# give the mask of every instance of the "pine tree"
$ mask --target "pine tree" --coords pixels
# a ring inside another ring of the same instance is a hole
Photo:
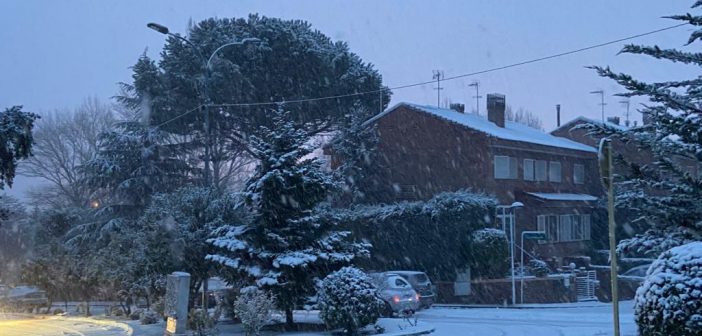
[[[625,97],[639,96],[648,98],[651,103],[641,110],[645,120],[651,120],[643,126],[624,131],[609,128],[601,129],[596,132],[619,139],[626,143],[634,143],[643,149],[654,153],[655,163],[648,165],[639,165],[629,162],[632,173],[617,183],[617,207],[641,214],[635,222],[644,223],[649,230],[619,243],[619,252],[656,256],[661,252],[675,246],[702,238],[702,181],[696,172],[702,160],[702,80],[698,78],[688,80],[647,83],[636,79],[628,74],[616,73],[608,67],[592,67],[602,76],[612,79],[629,91],[620,95]],[[662,49],[657,46],[626,45],[621,53],[645,55],[672,62],[702,66],[702,54],[674,49]],[[697,27],[688,40],[688,46],[702,38],[702,16],[687,14],[672,16],[668,18],[685,22]],[[702,6],[702,1],[698,1],[691,7],[696,8]],[[687,169],[690,164],[695,169]]]
[[[0,190],[2,190],[6,184],[11,187],[15,174],[17,162],[30,156],[33,142],[32,130],[34,125],[35,120],[40,117],[36,114],[22,111],[22,106],[13,106],[0,113]]]
[[[307,157],[311,150],[305,145],[309,135],[293,123],[288,112],[283,112],[282,107],[272,116],[273,128],[262,128],[262,137],[253,137],[252,142],[253,151],[260,163],[253,177],[248,181],[243,200],[251,213],[251,221],[245,224],[228,226],[219,231],[219,237],[211,240],[214,245],[221,249],[221,253],[208,257],[213,260],[232,268],[264,289],[269,289],[274,292],[279,308],[285,311],[287,324],[292,327],[293,321],[292,310],[314,291],[314,279],[320,279],[329,272],[350,262],[358,256],[368,254],[367,245],[347,242],[351,232],[339,231],[332,225],[322,224],[315,215],[315,206],[327,199],[329,192],[336,187],[331,175],[324,173],[316,159]]]
[[[365,201],[365,193],[370,189],[365,185],[369,181],[368,177],[373,161],[375,150],[378,143],[378,139],[376,129],[373,124],[366,124],[364,117],[368,113],[353,113],[347,117],[343,126],[339,128],[339,132],[331,141],[330,146],[335,161],[332,165],[338,163],[339,165],[334,171],[341,184],[341,192],[338,197],[342,203],[346,203],[350,202],[357,203]]]
[[[5,184],[11,187],[14,179],[17,166],[19,160],[28,158],[31,154],[33,141],[32,130],[35,121],[39,116],[32,113],[22,111],[22,106],[13,106],[0,113],[0,190],[4,189]],[[8,216],[8,210],[0,206],[0,221]]]

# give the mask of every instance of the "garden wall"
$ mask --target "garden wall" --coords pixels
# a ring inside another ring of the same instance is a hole
[[[502,279],[471,280],[471,294],[467,296],[458,296],[454,295],[454,287],[453,282],[441,282],[437,283],[438,298],[437,299],[438,303],[457,304],[463,303],[468,304],[486,304],[497,305],[510,304],[512,290],[511,279],[506,278]],[[570,276],[566,276],[567,280],[560,276],[555,278],[554,276],[542,278],[524,278],[524,303],[552,303],[577,302],[577,295],[574,283],[574,277]],[[517,303],[520,303],[521,289],[520,280],[516,279],[516,297]]]

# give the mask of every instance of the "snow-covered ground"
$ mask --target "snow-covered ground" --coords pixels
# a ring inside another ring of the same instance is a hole
[[[613,335],[612,322],[612,309],[610,304],[593,302],[585,303],[546,305],[529,305],[530,308],[521,309],[491,308],[463,308],[459,309],[436,307],[417,313],[418,319],[435,327],[434,335],[446,336],[453,335],[497,335],[512,336],[516,335],[541,336],[561,335],[576,336],[598,336]],[[633,336],[637,335],[633,317],[633,301],[620,302],[620,323],[622,336]]]
[[[415,316],[420,325],[413,327],[402,319],[382,319],[378,322],[385,327],[388,333],[395,335],[419,330],[436,329],[432,335],[443,336],[490,336],[494,335],[507,336],[523,335],[536,336],[564,335],[571,336],[602,336],[613,335],[611,305],[597,302],[562,304],[526,305],[524,309],[494,308],[452,308],[436,307],[418,312]],[[633,301],[627,301],[620,304],[621,336],[637,336],[636,328],[633,319]],[[163,331],[163,325],[143,326],[133,323],[136,335],[157,336]],[[316,311],[299,311],[294,314],[297,322],[320,323]],[[329,332],[302,332],[285,334],[267,332],[263,335],[318,336],[330,336]],[[224,324],[219,327],[222,334],[237,334],[238,326]]]

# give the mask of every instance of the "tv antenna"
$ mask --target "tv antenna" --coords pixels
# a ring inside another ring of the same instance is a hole
[[[433,89],[437,90],[437,108],[440,108],[440,93],[443,89],[441,86],[441,82],[444,78],[444,72],[440,70],[433,70],[433,77],[437,82],[437,87]]]

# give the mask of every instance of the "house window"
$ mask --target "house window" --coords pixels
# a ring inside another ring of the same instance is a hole
[[[555,162],[551,161],[549,164],[549,181],[554,182],[561,182],[561,163],[559,162]]]
[[[530,159],[524,159],[523,164],[523,179],[526,181],[533,181],[535,180],[534,169],[534,160]]]
[[[547,161],[537,160],[535,163],[535,180],[538,181],[547,181],[547,176],[548,178],[547,171]]]
[[[583,164],[574,164],[573,173],[573,180],[575,184],[584,184],[585,180],[585,168]]]
[[[590,215],[571,214],[565,215],[539,215],[537,218],[537,226],[539,231],[546,231],[547,241],[539,241],[539,243],[547,243],[579,241],[591,240],[591,232]]]
[[[517,169],[518,163],[516,158],[507,156],[494,156],[494,177],[497,179],[517,179]]]

